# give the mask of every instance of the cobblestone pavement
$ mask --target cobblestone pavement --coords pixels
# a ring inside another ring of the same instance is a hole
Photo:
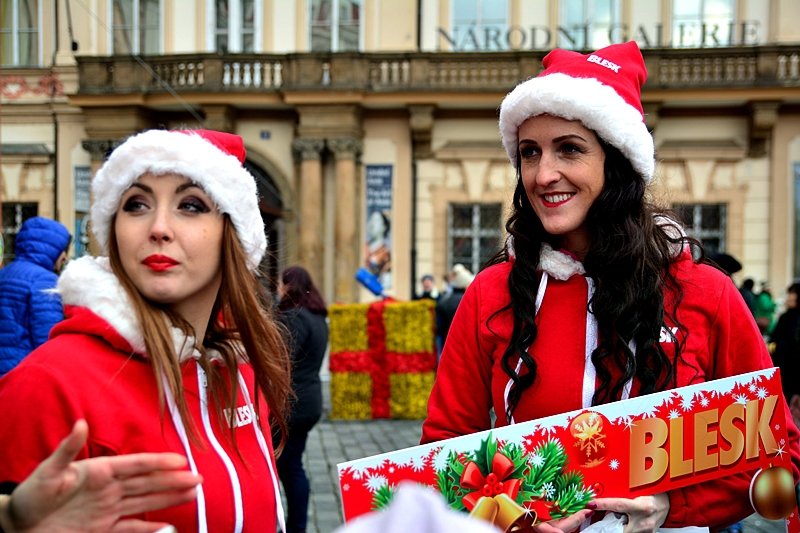
[[[308,533],[330,533],[342,524],[341,506],[336,465],[339,463],[417,445],[421,434],[421,421],[394,420],[336,421],[324,418],[310,433],[304,461],[311,487]],[[743,533],[783,533],[783,521],[769,521],[754,515],[743,521]],[[327,396],[324,400],[326,411],[329,403]]]

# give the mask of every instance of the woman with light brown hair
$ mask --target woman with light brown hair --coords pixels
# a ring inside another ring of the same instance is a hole
[[[146,452],[176,452],[186,457],[190,470],[205,479],[192,502],[137,516],[144,521],[173,524],[180,531],[267,531],[283,524],[270,425],[275,424],[283,431],[290,386],[288,353],[278,326],[264,302],[256,275],[266,244],[254,178],[243,166],[245,151],[240,136],[206,130],[188,131],[151,130],[129,138],[114,151],[93,180],[92,230],[109,257],[83,257],[68,264],[57,286],[65,306],[66,320],[54,327],[49,341],[0,381],[0,407],[5,414],[0,433],[0,481],[19,483],[56,448],[78,419],[86,419],[90,435],[76,459]]]

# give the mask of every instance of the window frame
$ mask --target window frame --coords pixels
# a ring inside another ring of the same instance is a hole
[[[705,35],[699,34],[695,37],[695,40],[687,43],[683,43],[679,35],[681,23],[692,25],[698,25],[702,28],[707,20],[716,21],[716,18],[709,19],[705,12],[707,4],[710,0],[690,0],[698,3],[698,9],[693,18],[689,18],[683,17],[678,20],[674,4],[670,22],[671,26],[670,41],[675,48],[701,48],[709,46],[729,46],[733,37],[730,33],[732,29],[730,24],[727,27],[729,33],[722,39],[718,45],[705,43]],[[737,19],[737,0],[723,0],[729,3],[728,22],[736,24]],[[717,2],[720,0],[713,0]]]
[[[307,20],[308,36],[307,49],[311,52],[329,52],[333,53],[340,52],[339,47],[339,16],[340,2],[349,0],[329,0],[331,5],[330,36],[330,47],[326,50],[315,50],[313,47],[314,39],[313,4],[315,0],[308,0],[307,5]],[[353,51],[359,52],[364,50],[364,0],[358,0],[360,9],[358,27],[358,42],[356,50],[343,50],[348,52]]]
[[[37,67],[44,64],[43,0],[33,0],[37,9],[35,25],[30,27],[30,31],[24,31],[20,29],[20,2],[23,0],[11,0],[11,26],[10,31],[12,43],[11,63],[6,64],[2,62],[4,57],[0,56],[0,66],[4,68]],[[20,58],[21,38],[23,34],[36,34],[34,38],[37,48],[33,64],[22,64]],[[0,46],[2,46],[2,38],[0,38]],[[1,36],[7,32],[0,32]]]
[[[0,224],[2,228],[3,250],[3,265],[6,265],[15,259],[15,240],[25,220],[39,215],[39,202],[15,202],[3,201],[2,206]],[[5,213],[7,208],[15,208],[16,212],[14,225],[5,226]],[[23,216],[23,210],[27,207],[28,209],[33,208],[33,214],[28,213],[28,216]]]
[[[157,28],[156,32],[158,36],[158,50],[154,52],[143,54],[141,48],[140,36],[141,32],[141,22],[138,15],[141,0],[129,0],[133,5],[134,20],[126,26],[131,32],[131,48],[130,52],[117,52],[114,47],[114,38],[115,32],[119,26],[115,25],[114,20],[114,2],[124,0],[107,0],[108,19],[107,44],[110,55],[130,55],[134,56],[145,55],[159,55],[164,53],[164,30],[163,26],[165,5],[163,0],[156,0],[158,3],[158,15]]]
[[[683,225],[688,235],[703,243],[705,239],[719,239],[719,248],[715,251],[708,250],[704,243],[704,248],[707,255],[715,252],[719,253],[723,253],[727,251],[727,237],[728,215],[729,205],[724,202],[710,202],[706,203],[686,202],[677,202],[672,205],[672,208],[675,212],[680,214],[680,209],[691,206],[693,210],[692,219],[692,227],[688,226],[686,221],[682,219],[680,221]],[[705,207],[715,207],[719,207],[719,228],[711,230],[702,227],[702,209]]]
[[[559,25],[566,28],[572,28],[576,26],[571,22],[567,22],[565,19],[569,10],[565,4],[568,2],[582,2],[580,10],[583,14],[583,19],[581,24],[588,24],[589,28],[589,43],[584,42],[582,46],[579,44],[573,48],[570,48],[572,43],[566,42],[560,31],[557,37],[558,41],[557,46],[568,49],[585,49],[596,50],[612,44],[611,33],[612,28],[620,28],[623,22],[623,9],[621,0],[608,0],[610,6],[609,21],[603,41],[595,41],[596,37],[595,35],[596,31],[594,22],[597,21],[596,13],[598,0],[564,0],[559,5]],[[603,28],[603,26],[597,26],[597,28]]]
[[[480,244],[482,238],[497,237],[497,245],[495,252],[502,246],[503,240],[502,203],[496,202],[473,203],[469,202],[450,202],[447,206],[447,271],[451,270],[454,264],[460,262],[472,272],[477,273],[481,268],[494,254],[484,258],[480,257],[481,248]],[[469,237],[472,241],[472,257],[469,264],[454,260],[454,239],[460,237]],[[470,228],[453,228],[455,207],[471,207],[472,211]],[[498,211],[498,225],[495,229],[481,226],[481,211],[482,207],[496,207]]]
[[[493,22],[488,24],[484,22],[483,5],[484,1],[491,1],[489,0],[475,0],[477,6],[474,20],[471,26],[467,26],[466,23],[462,24],[456,21],[457,12],[464,12],[456,8],[455,3],[459,0],[450,0],[449,7],[449,11],[450,15],[449,20],[451,34],[455,40],[459,34],[457,29],[462,27],[471,27],[476,30],[480,29],[485,37],[486,28],[493,27],[502,27],[502,31],[508,31],[509,26],[510,10],[507,2],[504,3],[503,23],[498,23]],[[502,51],[500,50],[489,49],[485,41],[482,47],[474,48],[460,46],[457,51],[464,52]],[[463,16],[458,18],[464,18]]]
[[[261,53],[263,49],[263,2],[254,0],[253,25],[252,31],[253,39],[253,50],[244,50],[243,45],[245,32],[242,18],[243,14],[243,0],[229,0],[229,10],[227,31],[228,41],[228,47],[225,53]],[[208,52],[217,52],[217,38],[218,34],[217,21],[217,0],[206,0],[207,23],[206,28],[206,46]]]

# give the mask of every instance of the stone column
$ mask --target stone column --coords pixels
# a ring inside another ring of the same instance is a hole
[[[110,154],[122,141],[114,139],[88,139],[81,142],[82,148],[90,153],[90,166],[92,178],[95,175]],[[93,232],[89,231],[89,239],[88,248],[91,255],[100,255],[103,253],[94,237]],[[89,201],[93,201],[92,197]]]
[[[336,302],[345,303],[354,303],[357,299],[357,288],[354,276],[359,264],[359,250],[357,234],[358,206],[357,189],[356,162],[363,150],[361,140],[353,138],[336,138],[327,140],[329,150],[335,155],[335,197],[337,206],[335,224],[335,244],[334,297]]]
[[[299,173],[296,182],[298,188],[299,216],[297,223],[299,230],[299,248],[298,253],[299,263],[308,270],[317,286],[322,286],[323,276],[323,234],[322,230],[323,214],[323,198],[321,153],[324,147],[324,140],[314,138],[299,138],[294,140],[292,146],[295,156],[299,163]]]

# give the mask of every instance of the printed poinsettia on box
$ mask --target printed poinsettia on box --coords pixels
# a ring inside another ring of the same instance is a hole
[[[592,498],[604,496],[631,497],[654,494],[740,472],[762,468],[754,477],[750,495],[756,511],[771,519],[786,517],[790,532],[800,531],[797,514],[779,372],[774,368],[603,405],[339,464],[338,469],[345,520],[387,506],[401,481],[413,481],[438,489],[451,507],[490,520],[505,529],[566,516],[583,509]]]

